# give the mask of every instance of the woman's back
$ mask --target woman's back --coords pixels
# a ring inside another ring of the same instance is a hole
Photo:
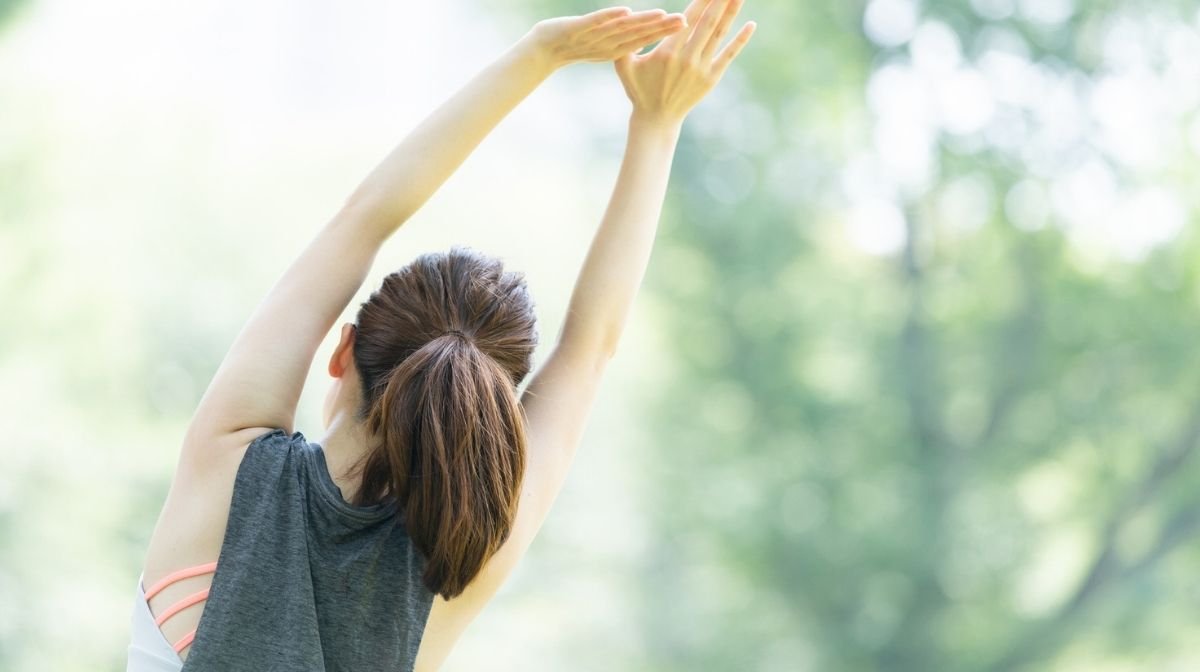
[[[412,671],[434,594],[421,584],[425,560],[412,544],[394,503],[355,508],[344,501],[330,475],[322,448],[299,433],[275,429],[256,438],[247,448],[236,474],[223,539],[205,603],[194,610],[195,635],[182,669],[186,671],[247,669],[266,670],[382,669]],[[163,598],[150,610],[162,614],[176,598],[163,592]],[[155,642],[134,640],[130,660],[144,654],[137,647],[153,648]],[[196,591],[195,585],[174,593]],[[182,621],[176,630],[188,627]]]

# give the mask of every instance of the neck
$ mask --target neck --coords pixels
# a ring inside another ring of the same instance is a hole
[[[331,477],[341,492],[344,499],[348,501],[358,492],[360,475],[347,473],[365,456],[368,446],[368,437],[361,423],[357,422],[350,411],[338,411],[333,415],[322,438],[318,443],[322,446]]]

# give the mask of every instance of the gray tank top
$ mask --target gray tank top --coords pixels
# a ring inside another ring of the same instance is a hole
[[[413,545],[394,502],[359,508],[345,503],[330,476],[321,447],[300,434],[275,429],[255,439],[247,449],[237,472],[226,531],[208,598],[182,672],[231,671],[279,672],[412,671],[434,595],[420,582],[426,559]]]

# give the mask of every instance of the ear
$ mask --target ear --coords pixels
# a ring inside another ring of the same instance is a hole
[[[341,378],[352,364],[353,360],[353,345],[356,333],[356,329],[354,323],[344,323],[341,329],[339,342],[331,356],[328,367],[329,374],[335,378]]]

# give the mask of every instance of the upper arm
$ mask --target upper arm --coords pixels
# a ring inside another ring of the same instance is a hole
[[[610,356],[609,351],[588,346],[575,346],[561,340],[532,378],[521,398],[527,422],[527,446],[526,469],[515,523],[509,538],[486,565],[479,579],[481,585],[503,580],[523,555],[544,522],[563,485],[580,442]]]
[[[235,339],[199,403],[184,437],[183,460],[193,466],[209,463],[220,445],[238,445],[241,436],[254,436],[274,427],[292,431],[297,405],[317,348],[363,282],[381,242],[363,232],[351,211],[345,209],[321,229],[263,299]]]
[[[461,632],[494,595],[522,558],[547,517],[551,506],[562,488],[581,439],[611,353],[608,349],[593,345],[574,344],[560,341],[526,387],[521,399],[527,421],[527,450],[526,469],[515,523],[509,537],[462,594],[448,601],[437,595],[426,632],[444,641],[446,653]],[[436,651],[444,648],[431,642],[430,651]]]

